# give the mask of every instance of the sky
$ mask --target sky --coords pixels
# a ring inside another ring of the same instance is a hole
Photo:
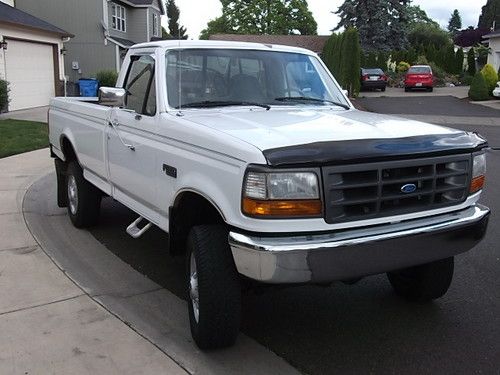
[[[454,9],[458,9],[462,18],[462,26],[465,28],[470,25],[476,27],[482,6],[486,4],[486,0],[458,0],[450,1],[428,0],[413,0],[412,5],[418,5],[427,12],[429,16],[441,24],[442,27],[446,28],[449,19]],[[208,21],[221,15],[222,11],[221,5],[219,0],[176,0],[176,3],[180,10],[180,24],[186,27],[190,39],[198,39],[201,30],[205,28]],[[308,0],[309,7],[312,12],[318,24],[318,34],[323,35],[329,35],[331,29],[335,27],[338,22],[338,17],[331,11],[336,11],[343,2],[343,0]],[[167,18],[163,16],[162,25],[167,28]]]

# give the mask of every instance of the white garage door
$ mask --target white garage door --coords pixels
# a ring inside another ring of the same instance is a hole
[[[5,52],[6,60],[6,77],[10,84],[10,98],[9,111],[48,105],[51,98],[55,96],[54,75],[53,49],[51,45],[10,40],[8,42],[8,48]]]

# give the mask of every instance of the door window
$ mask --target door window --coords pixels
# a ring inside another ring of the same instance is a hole
[[[149,116],[154,116],[156,112],[156,104],[155,71],[155,60],[150,56],[145,55],[141,56],[132,56],[130,66],[124,86],[127,92],[125,108],[132,110],[139,114],[143,114]]]

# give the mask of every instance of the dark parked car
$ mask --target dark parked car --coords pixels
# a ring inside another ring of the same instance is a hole
[[[381,68],[361,68],[361,90],[374,89],[380,89],[381,91],[385,91],[387,83],[388,78]]]
[[[425,89],[431,92],[433,91],[433,86],[434,82],[433,73],[431,67],[427,65],[416,65],[410,67],[405,77],[404,85],[406,93],[412,89]]]

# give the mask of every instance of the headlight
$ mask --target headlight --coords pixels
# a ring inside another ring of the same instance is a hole
[[[243,186],[242,209],[243,213],[249,216],[258,217],[316,217],[321,216],[322,210],[322,205],[319,194],[318,176],[313,172],[274,172],[270,173],[258,172],[248,172],[245,178]]]
[[[473,156],[473,163],[472,178],[470,186],[470,194],[474,193],[482,189],[484,185],[485,181],[486,167],[486,157],[485,153],[484,153]]]

